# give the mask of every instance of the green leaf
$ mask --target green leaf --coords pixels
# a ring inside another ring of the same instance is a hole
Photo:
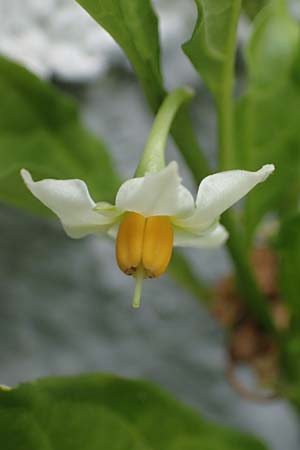
[[[252,35],[246,50],[246,57],[251,87],[262,88],[275,89],[276,86],[290,78],[291,72],[299,51],[299,26],[292,16],[288,12],[285,6],[285,2],[277,0],[264,8],[255,21]]]
[[[31,383],[21,385],[9,391],[0,391],[0,426],[1,444],[7,450],[78,450],[198,450],[202,448],[209,450],[249,450],[264,450],[265,446],[256,439],[207,422],[192,410],[181,405],[167,394],[151,384],[141,381],[132,381],[108,375],[93,374],[67,378],[50,378]]]
[[[159,36],[158,29],[158,21],[150,0],[76,0],[115,40],[125,53],[133,66],[151,108],[156,113],[166,94],[161,73]],[[176,143],[193,174],[197,183],[209,173],[209,168],[206,160],[198,144],[197,139],[193,130],[188,109],[184,106],[179,112],[172,128],[172,134]]]
[[[300,154],[299,150],[300,144],[299,116],[300,102],[300,86],[294,75],[295,62],[299,59],[298,45],[298,25],[285,9],[282,2],[276,2],[270,6],[266,7],[257,17],[249,44],[246,50],[246,58],[249,71],[249,78],[246,92],[238,101],[236,107],[236,165],[250,170],[256,170],[262,165],[268,163],[275,163],[276,170],[272,178],[249,194],[245,203],[245,223],[249,242],[261,218],[269,211],[282,210],[295,207],[296,192],[299,187]]]
[[[241,6],[240,0],[195,0],[198,11],[198,17],[192,38],[188,42],[183,45],[183,50],[217,100],[223,95],[223,91],[229,81],[231,84],[234,80],[228,80],[228,71],[230,73],[233,65],[236,43],[236,29]]]
[[[212,93],[216,102],[218,117],[219,165],[220,170],[227,170],[232,169],[234,152],[233,129],[233,99],[234,75],[235,58],[237,38],[236,39],[238,21],[241,7],[241,0],[195,0],[198,10],[198,17],[195,29],[191,39],[182,48]]]
[[[267,5],[268,0],[242,0],[243,8],[246,13],[249,17],[249,18],[254,19],[255,17],[263,7]]]
[[[282,293],[284,300],[288,303],[298,322],[300,307],[300,279],[299,275],[300,259],[300,214],[298,213],[285,219],[281,225],[277,246],[280,258],[280,280]]]
[[[164,92],[160,66],[160,50],[157,19],[149,0],[76,0],[102,27],[108,31],[128,56],[142,84],[144,90],[149,101],[155,110],[158,108],[164,96]]]
[[[112,164],[104,144],[84,128],[80,123],[77,106],[73,100],[46,83],[40,80],[25,69],[1,57],[0,60],[0,200],[42,214],[51,214],[48,210],[30,194],[24,185],[19,174],[20,169],[24,167],[31,171],[35,178],[81,178],[87,183],[95,200],[113,200],[119,181],[113,169]]]

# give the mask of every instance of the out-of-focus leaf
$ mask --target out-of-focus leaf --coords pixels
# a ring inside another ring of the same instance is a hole
[[[228,81],[226,78],[226,69],[228,64],[232,65],[232,60],[231,56],[236,46],[235,33],[241,6],[240,0],[195,0],[198,11],[198,18],[192,38],[188,42],[183,45],[183,50],[201,76],[208,87],[217,99],[221,96],[225,85]]]
[[[249,18],[254,19],[254,18],[265,5],[267,4],[268,0],[242,0],[243,9],[249,17]]]
[[[281,225],[277,246],[280,258],[280,279],[283,298],[290,306],[291,311],[294,313],[298,321],[300,310],[300,279],[299,275],[300,261],[300,214],[298,213],[285,219]]]
[[[276,2],[259,13],[255,21],[252,35],[246,53],[246,58],[249,70],[249,79],[246,92],[238,102],[236,108],[236,165],[251,170],[255,170],[265,163],[275,163],[276,171],[270,180],[250,193],[246,200],[245,215],[245,223],[249,240],[253,234],[256,226],[267,211],[288,207],[286,200],[297,188],[300,172],[300,134],[299,121],[300,99],[300,86],[295,75],[295,63],[300,61],[299,57],[298,26],[293,19],[283,7],[281,2]]]
[[[106,29],[124,51],[129,59],[138,77],[152,110],[156,113],[166,94],[161,74],[160,61],[160,51],[158,27],[158,21],[150,0],[76,0],[102,27]],[[197,183],[209,173],[209,168],[206,160],[202,153],[193,129],[188,109],[185,105],[178,113],[172,128],[172,134],[176,143],[192,172]]]
[[[265,446],[256,439],[209,423],[189,408],[183,406],[156,387],[143,381],[132,381],[111,376],[94,374],[67,378],[50,378],[23,385],[9,391],[0,391],[0,423],[1,445],[7,450],[49,450],[55,448],[55,450],[190,450],[202,449],[213,450],[264,450]]]
[[[250,41],[246,49],[247,66],[252,87],[261,88],[275,89],[276,86],[290,78],[292,69],[299,51],[299,26],[292,16],[291,17],[284,5],[284,2],[278,0],[265,7],[256,19]]]
[[[157,18],[153,10],[150,0],[76,0],[102,27],[108,31],[128,56],[139,78],[147,97],[154,109],[158,108],[164,96],[164,92],[160,66],[160,50]]]
[[[79,116],[75,102],[48,84],[40,80],[23,68],[1,57],[0,60],[0,199],[11,204],[43,214],[51,213],[29,193],[21,179],[19,173],[20,169],[24,167],[31,171],[35,178],[80,178],[86,181],[95,200],[113,200],[118,184],[118,179],[104,144],[95,137],[80,124]]]

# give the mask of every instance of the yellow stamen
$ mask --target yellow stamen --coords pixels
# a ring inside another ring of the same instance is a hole
[[[146,218],[139,214],[131,212],[126,214],[119,227],[116,244],[116,258],[120,269],[126,274],[131,275],[136,271],[142,260],[142,252],[143,240]]]
[[[153,216],[148,218],[136,213],[128,212],[120,224],[116,244],[116,256],[119,267],[122,271],[128,275],[133,275],[136,279],[136,284],[133,307],[138,307],[141,293],[141,287],[143,278],[151,278],[158,277],[165,272],[171,259],[173,244],[173,229],[169,217],[161,216]]]
[[[143,245],[142,262],[144,268],[149,277],[158,277],[166,271],[171,258],[173,245],[173,231],[172,226],[168,217],[160,216],[152,216],[147,219],[145,228]]]

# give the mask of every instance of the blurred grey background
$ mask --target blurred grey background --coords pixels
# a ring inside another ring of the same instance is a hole
[[[132,377],[140,377],[159,383],[177,397],[200,411],[209,419],[259,435],[275,450],[297,450],[300,446],[299,422],[288,405],[280,401],[259,405],[240,398],[227,383],[225,376],[226,359],[224,335],[205,310],[188,294],[166,276],[161,279],[145,282],[141,310],[135,311],[131,309],[132,280],[119,272],[114,259],[114,248],[110,240],[93,238],[76,241],[68,239],[57,222],[43,220],[2,205],[0,213],[0,383],[10,385],[50,374],[72,374],[95,371],[111,372]],[[80,104],[83,122],[108,143],[118,168],[124,178],[131,177],[151,126],[152,118],[135,78],[125,58],[108,35],[95,24],[73,0],[0,0],[0,53],[13,57],[42,77],[54,79],[75,95]],[[196,15],[193,1],[156,0],[154,4],[159,15],[163,49],[163,67],[169,89],[183,83],[197,88],[197,97],[194,103],[194,121],[200,138],[213,162],[215,145],[215,118],[211,99],[180,50],[180,46],[190,35]],[[192,250],[187,252],[196,269],[212,283],[230,270],[230,263],[224,249],[216,250]],[[241,42],[246,38],[250,24],[243,18],[239,32]],[[186,186],[192,187],[188,171],[181,165]],[[181,160],[170,143],[168,158]]]

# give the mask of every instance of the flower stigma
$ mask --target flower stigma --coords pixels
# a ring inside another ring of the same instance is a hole
[[[140,299],[142,287],[142,282],[144,278],[156,278],[163,274],[166,270],[169,264],[172,255],[173,243],[173,229],[169,217],[165,216],[154,216],[146,217],[140,214],[133,212],[127,212],[119,227],[116,243],[116,257],[119,268],[126,274],[134,277],[136,281],[133,303],[133,307],[138,308],[140,304]]]

